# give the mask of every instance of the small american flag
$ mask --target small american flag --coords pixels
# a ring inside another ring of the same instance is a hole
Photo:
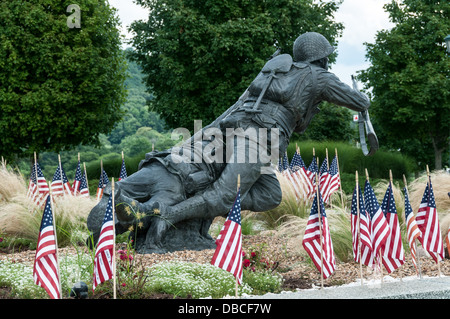
[[[328,203],[331,196],[335,191],[339,189],[340,185],[340,178],[338,166],[337,161],[337,157],[335,156],[329,168],[330,181],[329,184],[326,196],[324,196],[324,199],[325,203]]]
[[[31,173],[29,186],[27,194],[29,198],[31,198],[35,204],[42,207],[45,203],[50,190],[38,162],[34,163]]]
[[[328,201],[326,200],[329,196],[328,194],[329,190],[329,186],[331,178],[331,176],[328,171],[328,162],[327,158],[325,158],[320,168],[319,175],[319,188],[324,202],[326,203]]]
[[[415,240],[420,238],[421,232],[418,227],[413,212],[409,199],[407,190],[408,189],[404,188],[405,198],[405,212],[406,226],[408,243],[410,248],[411,256],[413,264],[417,271],[416,252],[416,245]]]
[[[52,190],[53,195],[57,196],[67,194],[73,195],[73,190],[61,165],[59,165],[56,170],[55,172],[50,186]]]
[[[295,195],[297,199],[298,200],[304,197],[303,192],[302,194],[303,186],[300,179],[299,181],[296,174],[295,176],[291,170],[291,167],[288,160],[287,152],[285,152],[284,156],[282,159],[281,163],[282,163],[280,167],[281,167],[282,171],[281,172],[288,180],[293,188]]]
[[[36,196],[37,190],[36,169],[36,165],[33,165],[30,176],[28,188],[27,193],[27,197],[33,200],[33,202]]]
[[[122,163],[120,172],[119,177],[119,181],[126,178],[127,177],[127,173],[125,164],[125,160],[123,159],[122,158]]]
[[[302,243],[303,246],[309,255],[316,267],[323,275],[324,279],[328,278],[334,271],[336,266],[332,242],[329,230],[324,204],[319,191],[319,200],[315,195],[314,199],[306,228]],[[319,214],[319,201],[320,203],[320,217]],[[323,258],[323,269],[321,266]],[[322,231],[322,235],[320,232],[320,226]],[[322,248],[319,244],[322,243]]]
[[[361,263],[365,265],[370,267],[374,267],[374,254],[373,254],[370,225],[370,219],[365,209],[364,201],[362,195],[360,188],[358,184],[359,210],[359,214],[360,218],[359,223],[359,230],[360,234],[358,239],[358,217],[357,196],[357,188],[355,187],[353,194],[352,200],[351,213],[351,227],[353,248],[353,252],[354,260],[359,263],[360,261],[360,250],[362,255]]]
[[[392,183],[390,182],[386,191],[381,207],[382,212],[383,212],[390,229],[388,237],[385,245],[383,249],[383,263],[389,274],[390,273],[404,264],[405,259],[404,256],[404,251],[401,237],[401,233],[395,201],[392,188]]]
[[[52,299],[59,299],[61,297],[58,266],[56,238],[51,205],[51,197],[47,195],[46,203],[42,218],[39,234],[34,264],[33,275],[35,284],[44,288]]]
[[[420,241],[421,241],[422,245],[434,259],[436,263],[444,259],[444,251],[439,222],[431,179],[429,179],[429,182],[426,187],[416,218],[417,225],[422,234]]]
[[[236,278],[239,284],[242,284],[243,265],[242,264],[242,244],[241,221],[241,213],[240,190],[239,188],[233,205],[223,226],[216,241],[217,246],[213,257],[211,261],[211,264],[229,272]]]
[[[375,256],[379,256],[381,248],[386,244],[386,241],[389,235],[389,226],[383,213],[376,198],[375,194],[368,180],[366,180],[364,190],[364,199],[366,210],[369,214],[371,220],[372,248]]]
[[[90,196],[88,187],[87,182],[87,178],[85,173],[82,177],[80,184],[80,189],[79,191],[81,196],[84,197],[88,197]]]
[[[308,177],[306,173],[306,167],[304,162],[300,154],[297,149],[291,161],[290,165],[291,173],[296,183],[302,198],[307,198],[309,193],[312,188],[311,182]]]
[[[308,168],[306,172],[309,179],[311,183],[312,187],[309,192],[308,197],[309,197],[313,196],[316,192],[316,188],[315,190],[316,184],[316,172],[317,174],[319,170],[316,158],[317,157],[313,156],[312,161]]]
[[[109,182],[109,180],[107,174],[103,169],[100,177],[98,186],[97,191],[96,198],[97,196],[97,202],[98,200],[99,202],[103,195],[103,191]]]
[[[72,187],[74,197],[80,194],[80,189],[82,177],[80,161],[78,161],[75,177]]]
[[[93,291],[101,283],[113,278],[114,274],[114,264],[113,255],[115,239],[113,217],[113,213],[112,196],[110,196],[104,217],[96,249],[94,260],[93,287]]]

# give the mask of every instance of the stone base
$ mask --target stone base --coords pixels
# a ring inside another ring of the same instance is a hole
[[[138,234],[136,240],[134,248],[139,254],[164,253],[187,250],[196,250],[215,249],[216,247],[215,241],[208,233],[209,228],[213,220],[202,220],[196,219],[194,220],[182,221],[169,228],[166,233],[159,247],[154,246],[148,247],[145,242],[147,236],[151,236],[151,234]]]

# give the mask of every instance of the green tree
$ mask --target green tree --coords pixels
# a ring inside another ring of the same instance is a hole
[[[159,113],[170,128],[183,127],[192,129],[194,119],[201,120],[208,124],[234,103],[245,90],[268,59],[280,45],[284,53],[292,53],[292,46],[297,36],[307,31],[316,31],[322,33],[331,43],[336,44],[335,39],[340,35],[342,25],[333,21],[333,15],[340,1],[280,0],[252,1],[248,0],[136,0],[137,4],[151,9],[148,21],[135,21],[130,28],[136,34],[131,41],[136,50],[130,56],[143,67],[147,87],[156,97],[150,101],[150,108]]]
[[[434,155],[434,168],[441,169],[443,156],[449,147],[450,121],[450,57],[446,55],[443,42],[450,29],[450,2],[429,0],[405,0],[401,2],[394,1],[384,6],[395,26],[391,30],[378,31],[375,44],[367,44],[367,56],[372,65],[359,76],[366,84],[366,88],[372,87],[373,102],[370,110],[376,124],[380,129],[380,143],[392,148],[399,149],[417,160],[423,169],[427,155]]]
[[[121,50],[121,41],[118,27],[119,21],[113,8],[104,0],[77,0],[80,10],[81,24],[80,28],[69,27],[68,18],[71,14],[66,12],[67,8],[74,1],[46,0],[11,0],[0,2],[0,134],[2,138],[0,145],[0,154],[8,158],[29,156],[36,152],[68,150],[80,144],[99,144],[99,133],[108,133],[122,116],[121,106],[125,99],[126,91],[123,84],[126,77],[126,66],[124,54]]]
[[[352,114],[350,110],[324,101],[320,106],[320,112],[314,118],[309,125],[307,130],[302,134],[293,133],[293,140],[306,140],[323,141],[327,140],[338,141],[343,141],[350,142],[358,137],[356,129],[352,123]]]

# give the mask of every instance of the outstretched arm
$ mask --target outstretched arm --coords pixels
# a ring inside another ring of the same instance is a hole
[[[319,75],[319,82],[321,76],[322,78],[321,80],[326,82],[320,95],[321,99],[322,99],[334,104],[346,107],[352,110],[360,112],[367,110],[370,106],[370,102],[367,96],[359,91],[352,88],[348,85],[344,83],[335,75],[329,72]]]

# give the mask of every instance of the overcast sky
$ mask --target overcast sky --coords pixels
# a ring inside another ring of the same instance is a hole
[[[344,0],[335,16],[335,20],[344,24],[344,29],[342,37],[338,39],[338,56],[337,61],[330,70],[334,73],[344,82],[351,85],[351,75],[360,70],[366,69],[369,65],[365,57],[366,51],[364,43],[374,43],[376,32],[385,29],[390,29],[393,25],[389,22],[388,15],[383,8],[384,4],[391,2],[391,0]],[[126,30],[129,25],[135,20],[141,19],[146,20],[148,17],[148,11],[140,6],[136,5],[133,0],[109,0],[109,3],[118,10],[118,14],[122,24],[122,32],[128,40],[131,36]]]

